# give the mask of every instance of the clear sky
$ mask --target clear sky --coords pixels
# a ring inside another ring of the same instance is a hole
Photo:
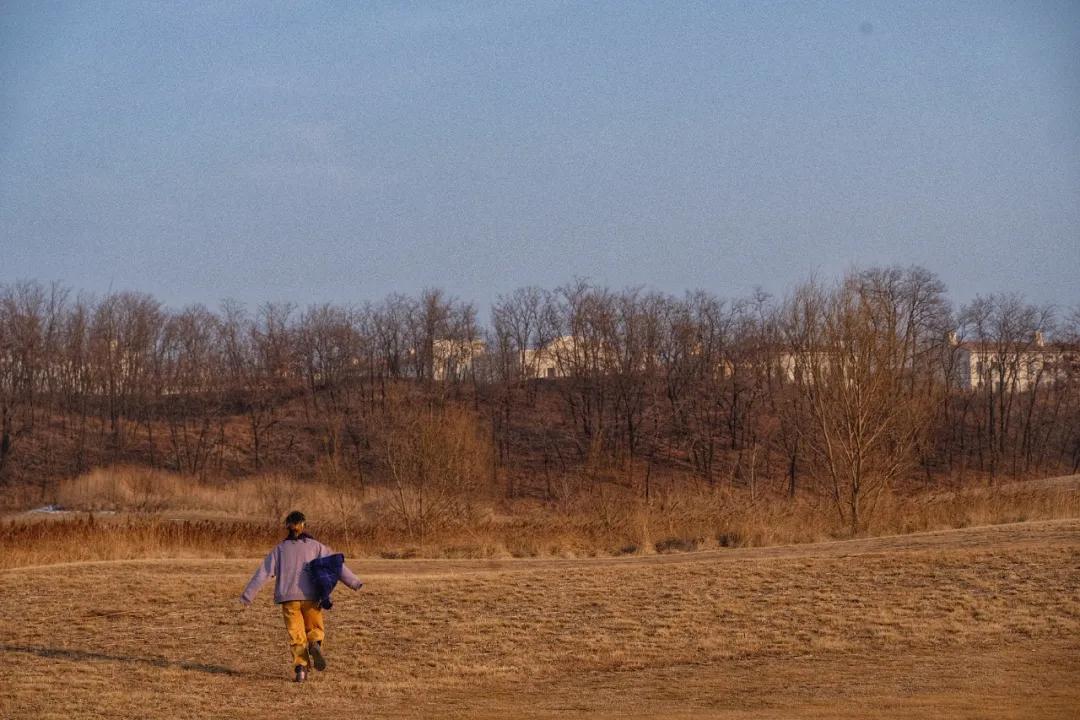
[[[613,287],[640,285],[676,293],[700,287],[730,297],[760,286],[779,295],[812,274],[828,278],[853,265],[920,264],[939,274],[958,302],[989,291],[1016,291],[1039,303],[1080,304],[1080,1],[1052,1],[524,3],[289,2],[54,3],[7,0],[0,5],[0,282],[31,278],[102,293],[110,288],[146,290],[172,306],[223,299],[361,302],[436,285],[483,308],[498,294],[530,283],[552,288],[580,275]]]

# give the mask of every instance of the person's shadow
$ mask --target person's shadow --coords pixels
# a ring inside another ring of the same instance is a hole
[[[239,676],[244,674],[226,666],[186,661],[176,661],[161,657],[143,657],[132,655],[120,655],[74,649],[63,649],[21,645],[0,644],[0,652],[24,653],[36,655],[43,658],[52,658],[77,661],[112,661],[145,665],[150,667],[179,669],[232,676]]]

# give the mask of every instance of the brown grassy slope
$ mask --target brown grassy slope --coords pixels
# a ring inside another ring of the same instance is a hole
[[[899,717],[1002,718],[1075,717],[1080,704],[1080,519],[841,542],[655,557],[589,560],[426,561],[366,561],[356,566],[369,584],[358,596],[341,590],[329,621],[330,670],[304,686],[290,685],[281,619],[266,590],[246,613],[235,606],[235,596],[256,564],[254,560],[133,561],[26,568],[0,572],[0,610],[5,621],[0,660],[9,671],[0,685],[0,717],[68,718],[307,717],[317,707],[321,717]]]

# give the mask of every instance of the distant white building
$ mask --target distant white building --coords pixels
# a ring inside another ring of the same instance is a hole
[[[448,380],[459,381],[466,379],[472,371],[477,360],[486,353],[486,344],[481,340],[473,340],[469,341],[453,339],[441,339],[433,341],[432,350],[432,369],[433,379],[437,381],[444,381]]]
[[[956,380],[960,388],[969,390],[990,387],[999,390],[1004,387],[1019,392],[1024,392],[1040,384],[1051,384],[1080,373],[1080,348],[1061,344],[1046,344],[1042,332],[1036,332],[1030,343],[958,342],[954,333],[950,335],[950,344],[956,355]]]
[[[597,338],[587,339],[580,339],[572,335],[563,335],[552,340],[539,348],[525,351],[526,376],[537,378],[558,378],[602,374],[613,374],[619,372],[621,367],[619,354],[605,341]],[[636,370],[645,370],[645,364],[642,360]]]
[[[804,384],[811,384],[815,382],[815,378],[820,374],[828,372],[832,364],[832,355],[829,351],[821,350],[807,350],[809,351],[793,352],[786,351],[778,353],[776,361],[782,378],[790,383]]]
[[[526,375],[533,378],[553,378],[566,377],[572,374],[571,368],[574,367],[575,340],[572,336],[566,335],[554,339],[539,348],[526,350],[524,356]]]

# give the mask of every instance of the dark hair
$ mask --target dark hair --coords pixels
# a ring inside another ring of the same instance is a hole
[[[294,526],[306,523],[306,517],[299,511],[292,511],[285,519],[285,523],[288,529],[288,535],[286,539],[291,541],[304,540],[311,538],[309,534],[305,532],[298,532]]]

